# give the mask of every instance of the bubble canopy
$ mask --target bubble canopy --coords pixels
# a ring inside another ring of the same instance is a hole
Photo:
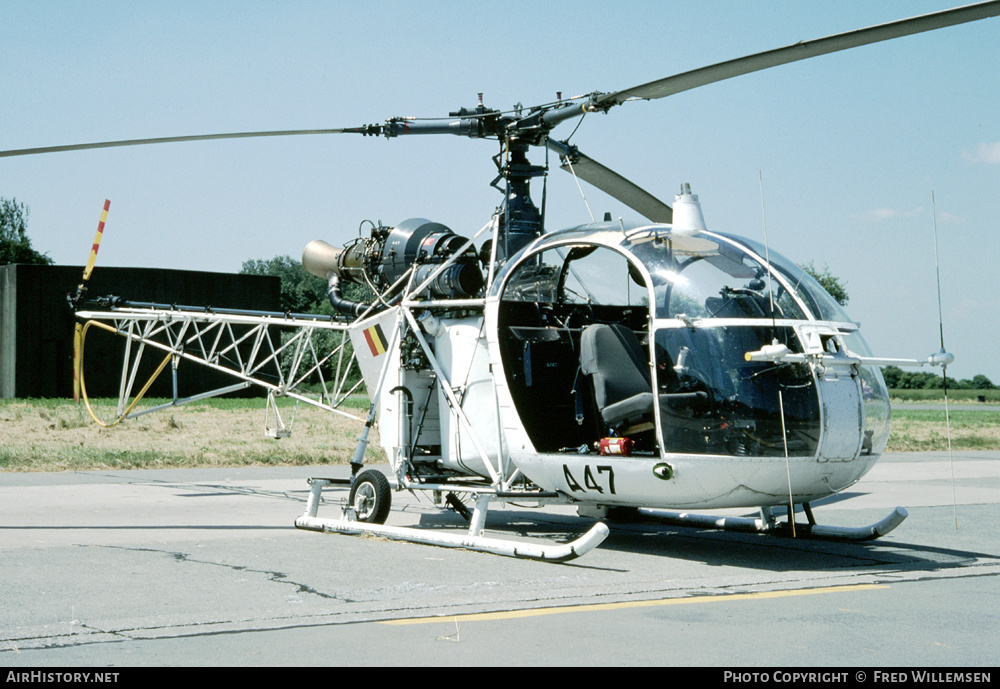
[[[525,424],[528,435],[544,451],[591,443],[595,438],[625,433],[635,436],[638,450],[670,453],[817,456],[822,439],[821,381],[808,363],[747,362],[746,354],[776,341],[801,354],[808,328],[825,327],[824,346],[867,350],[854,324],[836,301],[806,272],[787,259],[749,240],[705,231],[674,233],[669,226],[616,223],[594,223],[541,237],[513,258],[498,275],[491,293],[499,297],[499,337],[508,384],[521,417],[546,419]],[[871,418],[888,417],[887,395],[877,369],[862,375],[866,401],[880,400]],[[871,451],[889,430],[866,433],[863,423],[849,430],[861,451]],[[862,401],[859,391],[853,416]]]
[[[595,223],[548,235],[538,240],[507,264],[494,283],[494,293],[507,283],[512,267],[549,246],[563,246],[561,253],[574,267],[566,276],[564,287],[573,288],[573,282],[603,283],[609,277],[604,270],[588,275],[582,274],[586,247],[607,246],[631,254],[648,272],[654,290],[665,299],[656,301],[655,317],[671,318],[683,313],[692,318],[711,318],[732,316],[734,309],[745,311],[739,317],[772,317],[770,301],[774,300],[774,317],[801,320],[821,320],[853,325],[845,311],[804,269],[772,250],[768,252],[757,242],[736,236],[706,232],[673,234],[668,226],[619,223]],[[723,288],[740,291],[745,297],[735,299],[739,304],[705,304],[706,300],[718,297]],[[512,289],[523,291],[533,289],[522,274]],[[632,268],[632,292],[641,288],[642,284],[638,271]],[[559,285],[539,285],[538,290]],[[769,274],[765,266],[769,262],[772,270]],[[760,309],[754,307],[751,301],[757,301]],[[761,298],[768,302],[767,307],[761,304]]]

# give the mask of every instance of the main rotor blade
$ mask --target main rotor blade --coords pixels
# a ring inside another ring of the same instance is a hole
[[[572,173],[636,211],[653,222],[672,223],[672,208],[638,186],[602,164],[561,142],[548,140],[547,147],[559,154],[562,169]],[[572,163],[567,165],[566,158],[572,149]]]
[[[782,48],[775,49],[697,69],[613,93],[600,95],[595,100],[596,105],[606,107],[619,104],[629,99],[656,99],[734,77],[793,62],[869,44],[983,19],[1000,15],[1000,0],[989,1],[896,21],[812,40],[804,41]]]
[[[181,136],[88,143],[1,151],[0,157],[8,157],[91,149],[195,141],[223,139],[308,135],[343,133],[365,133],[365,127],[352,128],[300,130],[268,131]]]

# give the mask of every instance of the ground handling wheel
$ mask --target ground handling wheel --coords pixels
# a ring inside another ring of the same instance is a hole
[[[361,472],[354,479],[349,495],[349,504],[354,509],[357,521],[378,524],[384,524],[388,516],[391,503],[391,488],[387,479],[380,471],[370,469]]]

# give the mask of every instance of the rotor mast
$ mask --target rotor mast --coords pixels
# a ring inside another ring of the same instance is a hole
[[[548,132],[558,122],[550,123],[543,117],[554,111],[548,109],[536,110],[526,118],[520,118],[519,112],[512,116],[484,107],[483,94],[479,92],[477,107],[463,108],[449,113],[450,120],[421,120],[399,117],[389,119],[383,124],[365,125],[354,130],[365,135],[381,135],[387,138],[425,134],[449,134],[479,139],[497,139],[502,149],[494,159],[499,174],[490,184],[504,194],[504,200],[498,210],[499,220],[496,238],[497,245],[496,258],[499,266],[531,241],[543,233],[543,215],[530,197],[530,179],[547,174],[547,167],[530,164],[527,155],[530,145],[545,145]],[[573,107],[574,115],[581,114]],[[498,186],[501,179],[505,186]]]

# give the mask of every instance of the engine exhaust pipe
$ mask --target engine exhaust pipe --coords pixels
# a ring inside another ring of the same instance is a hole
[[[321,240],[314,240],[305,247],[302,256],[302,264],[306,271],[325,280],[329,280],[331,276],[341,277],[340,267],[339,263],[341,256],[345,253],[343,249],[335,247]]]
[[[332,306],[339,312],[355,318],[365,311],[370,305],[345,298],[341,290],[341,281],[362,282],[354,278],[360,277],[360,254],[354,250],[357,245],[344,249],[335,247],[321,240],[314,240],[305,247],[302,257],[302,264],[306,271],[327,281],[328,285],[328,298]]]

